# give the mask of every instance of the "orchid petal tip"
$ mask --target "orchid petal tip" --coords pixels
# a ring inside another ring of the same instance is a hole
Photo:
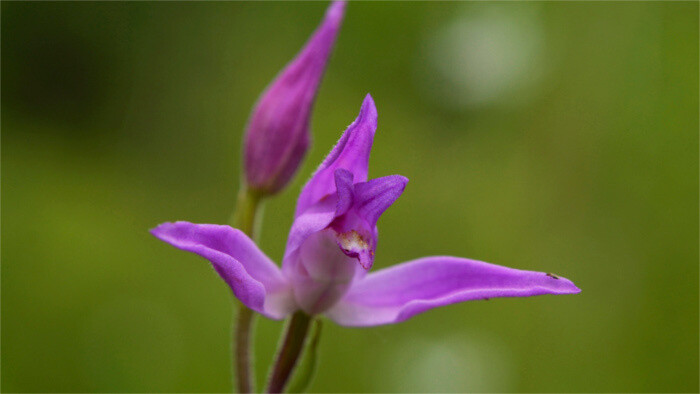
[[[556,294],[577,294],[581,292],[581,289],[579,288],[570,280],[552,273],[544,273],[552,282],[559,282],[556,287],[560,290]]]
[[[163,232],[165,230],[173,225],[173,223],[169,222],[165,222],[160,224],[159,224],[153,228],[149,229],[149,233],[153,235],[154,236],[159,237]]]
[[[362,107],[369,106],[375,107],[374,99],[373,98],[370,93],[367,93],[363,101]]]
[[[378,115],[375,103],[373,97],[368,93],[365,97],[361,106],[360,113],[357,119],[361,119],[360,118],[369,120],[374,124],[374,128],[376,128],[376,122]]]

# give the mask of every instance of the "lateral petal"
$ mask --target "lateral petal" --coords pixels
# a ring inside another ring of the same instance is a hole
[[[224,225],[196,224],[181,221],[174,223],[163,223],[150,231],[155,237],[180,249],[200,255],[210,261],[216,271],[229,286],[237,298],[248,307],[272,319],[282,319],[295,308],[289,285],[278,267],[241,231]]]
[[[341,301],[325,314],[330,318],[343,326],[371,326],[396,323],[433,308],[470,300],[481,300],[499,297],[523,297],[547,294],[573,294],[581,291],[570,280],[548,273],[520,270],[463,258],[439,256],[418,259],[372,273],[354,283]]]

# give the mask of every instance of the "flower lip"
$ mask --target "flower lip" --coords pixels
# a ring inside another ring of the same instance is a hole
[[[356,209],[352,208],[348,212],[334,220],[329,227],[334,233],[337,247],[347,256],[356,259],[359,264],[366,270],[370,269],[373,263],[374,251],[376,249],[377,237],[376,226],[370,226],[365,219],[359,216]]]
[[[373,243],[369,235],[363,235],[355,229],[341,233],[336,233],[336,243],[344,254],[349,257],[355,258],[364,270],[369,270],[373,264],[374,250],[374,245],[376,245],[376,239]]]
[[[355,250],[363,250],[368,248],[369,244],[362,235],[355,230],[350,230],[350,231],[342,233],[337,234],[337,241],[342,250],[347,254]]]
[[[408,179],[402,176],[396,175],[373,179],[369,181],[352,184],[352,175],[346,169],[337,169],[335,172],[338,198],[337,211],[338,217],[329,225],[336,232],[337,244],[346,255],[357,259],[360,264],[365,270],[369,270],[373,264],[378,237],[376,224],[379,218],[385,210],[395,202],[405,189]]]

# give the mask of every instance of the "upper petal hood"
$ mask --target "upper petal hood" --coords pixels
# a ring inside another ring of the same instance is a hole
[[[377,111],[372,97],[368,94],[364,100],[359,115],[343,134],[338,142],[302,190],[298,199],[295,213],[295,217],[299,216],[307,209],[319,201],[325,196],[336,192],[335,179],[335,170],[341,168],[351,172],[355,183],[367,181],[369,157],[377,124]]]

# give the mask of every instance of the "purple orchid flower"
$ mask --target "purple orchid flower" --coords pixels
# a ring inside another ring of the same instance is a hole
[[[463,258],[444,256],[426,257],[404,263],[367,275],[372,265],[377,242],[377,219],[402,193],[408,181],[405,177],[395,175],[368,180],[368,162],[377,122],[377,111],[369,94],[364,101],[358,117],[348,128],[300,194],[281,269],[270,259],[242,232],[228,226],[182,222],[163,224],[152,230],[152,234],[175,247],[195,253],[209,260],[237,297],[248,307],[272,319],[281,319],[299,309],[310,315],[323,314],[343,326],[371,326],[401,322],[428,309],[464,301],[504,297],[520,297],[547,294],[570,294],[581,292],[570,280],[545,273],[519,270]]]
[[[284,188],[296,171],[308,148],[310,142],[309,125],[313,104],[329,57],[342,22],[345,6],[344,1],[336,1],[329,6],[323,21],[304,47],[268,87],[259,100],[251,115],[245,136],[244,163],[247,184],[250,188],[263,194],[274,194]]]

